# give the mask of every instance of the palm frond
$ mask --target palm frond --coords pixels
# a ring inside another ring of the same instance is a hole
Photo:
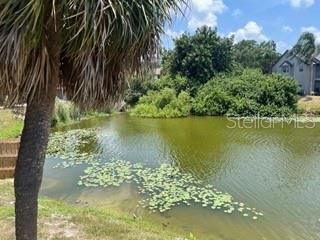
[[[65,0],[61,1],[49,0],[8,0],[0,2],[0,90],[9,96],[10,103],[25,101],[36,96],[41,92],[46,90],[53,70],[52,64],[58,54],[61,60],[61,85],[66,91],[69,97],[81,106],[92,106],[103,105],[117,100],[120,95],[123,84],[124,76],[130,72],[137,71],[141,63],[151,60],[157,52],[161,35],[165,24],[172,20],[172,12],[181,11],[180,7],[186,4],[185,0]],[[51,44],[60,46],[61,53],[54,53],[49,50]],[[53,32],[58,32],[59,37],[52,40],[47,37]],[[59,22],[52,28],[48,29],[48,23]]]
[[[9,96],[9,105],[19,101],[24,101],[29,97],[33,97],[39,89],[45,89],[46,83],[46,77],[50,70],[49,57],[47,52],[43,45],[43,28],[45,4],[43,0],[19,1],[9,0],[0,5],[0,91],[4,92]]]
[[[159,45],[160,36],[163,32],[164,24],[171,21],[171,16],[170,11],[179,11],[181,4],[186,4],[181,0],[142,0],[130,1],[108,0],[67,0],[64,12],[64,25],[63,68],[63,75],[62,84],[68,94],[73,100],[81,105],[91,106],[100,105],[104,105],[110,102],[116,101],[122,92],[124,76],[128,72],[136,71],[139,67],[140,63],[148,61],[154,56]]]

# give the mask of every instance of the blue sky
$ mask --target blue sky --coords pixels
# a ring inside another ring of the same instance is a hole
[[[258,41],[273,40],[277,43],[278,49],[281,52],[293,46],[303,31],[310,31],[314,33],[320,45],[320,0],[190,0],[190,6],[186,12],[184,17],[179,16],[175,20],[173,25],[166,27],[166,35],[163,39],[163,44],[169,48],[173,46],[171,39],[177,37],[183,32],[188,32],[192,33],[198,27],[202,25],[207,25],[213,27],[217,27],[220,34],[224,36],[229,36],[233,33],[237,42],[243,39],[253,39]]]

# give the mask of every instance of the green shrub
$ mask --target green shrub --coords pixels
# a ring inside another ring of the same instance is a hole
[[[54,127],[58,125],[60,123],[65,124],[71,121],[79,121],[85,114],[77,107],[72,103],[67,101],[59,100],[61,99],[56,99],[55,109],[54,112],[53,117],[51,122],[51,126]]]
[[[203,115],[218,116],[226,114],[229,108],[232,101],[231,97],[227,91],[220,86],[213,84],[213,82],[209,82],[211,83],[207,84],[201,88],[200,89],[198,94],[193,105],[193,112],[197,115]]]
[[[174,89],[177,94],[178,94],[182,92],[183,91],[190,92],[191,86],[191,82],[187,79],[183,77],[179,76],[171,77],[168,75],[164,76],[163,76],[158,80],[147,78],[146,80],[137,78],[134,79],[130,81],[129,87],[125,94],[125,102],[130,106],[134,106],[138,103],[140,98],[145,95],[150,91],[160,91],[166,88]]]
[[[68,121],[69,121],[69,117],[70,113],[69,114],[70,104],[68,103],[63,103],[60,101],[59,101],[56,106],[56,110],[57,118],[60,122],[65,123]]]
[[[176,91],[172,89],[168,88],[164,88],[163,90],[159,91],[149,91],[146,96],[141,97],[137,106],[131,111],[131,115],[143,117],[166,118],[180,117],[184,117],[190,115],[191,107],[191,99],[190,95],[186,92],[182,91],[177,97],[176,95]]]
[[[129,81],[128,88],[125,93],[125,102],[130,106],[135,106],[138,102],[141,96],[145,95],[149,89],[149,82],[151,82],[151,80],[144,80],[140,78],[137,77]]]
[[[258,70],[247,69],[238,75],[224,75],[214,78],[202,87],[200,88],[193,105],[193,112],[198,115],[209,115],[213,116],[226,114],[234,116],[254,116],[259,114],[261,116],[287,116],[297,111],[296,110],[298,86],[294,79],[280,75],[266,75]]]

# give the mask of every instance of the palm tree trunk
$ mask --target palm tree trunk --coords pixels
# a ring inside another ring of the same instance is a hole
[[[16,240],[33,240],[37,239],[38,194],[42,180],[43,170],[50,126],[52,112],[54,107],[55,95],[51,93],[46,96],[40,101],[37,99],[30,101],[27,105],[24,127],[21,139],[21,144],[16,167],[15,178],[15,194],[16,200],[15,204],[16,228]],[[53,83],[51,87],[52,88],[56,87]]]
[[[60,59],[60,34],[56,31],[57,27],[57,22],[50,16],[46,26],[46,41],[43,46],[46,46],[50,60],[50,75],[46,81],[49,83],[39,91],[40,94],[27,101],[27,109],[25,117],[24,128],[22,134],[20,147],[16,166],[14,186],[15,190],[15,214],[16,240],[37,240],[38,197],[39,191],[41,185],[46,152],[52,116],[54,108],[56,94],[56,90],[59,79]],[[45,78],[48,76],[42,76]]]

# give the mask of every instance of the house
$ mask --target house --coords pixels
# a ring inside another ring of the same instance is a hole
[[[288,49],[280,58],[277,62],[273,67],[272,72],[277,73],[284,74],[292,77],[297,80],[301,91],[301,95],[309,95],[320,94],[320,55],[316,57],[312,60],[312,64],[308,63],[300,58],[296,56],[291,55]]]

